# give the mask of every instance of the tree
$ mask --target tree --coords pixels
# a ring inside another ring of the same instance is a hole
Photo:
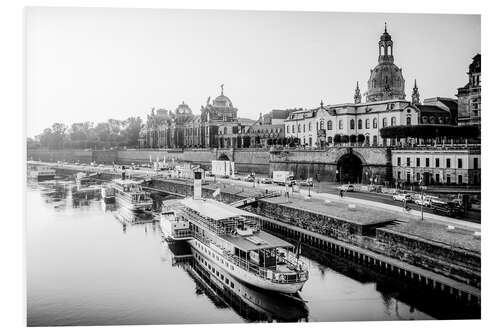
[[[335,144],[341,143],[342,139],[342,138],[340,134],[335,134],[333,140]]]
[[[342,135],[341,140],[342,143],[348,143],[349,141],[349,136],[347,135]]]
[[[349,142],[354,143],[356,142],[357,136],[353,134],[352,133],[349,137]]]
[[[365,136],[362,134],[358,134],[357,138],[357,142],[361,144],[365,141]]]

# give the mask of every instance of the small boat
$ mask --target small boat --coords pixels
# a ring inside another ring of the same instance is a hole
[[[115,202],[115,193],[114,188],[110,187],[112,186],[105,185],[101,187],[101,195],[102,201],[106,204],[110,204]]]
[[[32,166],[28,171],[28,176],[29,178],[37,180],[37,181],[52,180],[54,179],[56,175],[56,171],[55,170],[43,165],[38,165],[36,166]]]
[[[133,212],[148,211],[152,210],[153,200],[149,196],[142,188],[140,184],[143,182],[130,179],[126,179],[122,178],[112,180],[109,185],[114,191],[115,202],[121,207],[125,208]]]

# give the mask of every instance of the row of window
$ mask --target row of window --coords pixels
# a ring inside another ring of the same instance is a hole
[[[378,122],[377,118],[373,118],[372,120],[368,119],[365,120],[365,129],[370,129],[371,125],[375,130],[378,126]],[[325,122],[322,118],[321,120],[316,122],[316,130],[325,130]],[[306,124],[297,124],[297,133],[306,132]],[[286,125],[286,133],[295,133],[295,125]],[[326,123],[326,130],[333,130],[333,123],[330,119]],[[354,130],[356,126],[356,123],[354,119],[350,119],[349,126],[351,130]],[[390,117],[390,126],[397,126],[397,121],[396,117]],[[387,127],[388,125],[388,118],[383,117],[382,122],[382,128]],[[357,124],[357,129],[363,129],[363,121],[360,119],[358,119]],[[338,129],[341,130],[344,128],[343,120],[338,120]],[[309,131],[312,131],[313,122],[309,122],[307,127]],[[407,125],[411,125],[411,116],[408,116],[406,123]]]
[[[435,174],[435,178],[432,180],[436,183],[439,184],[442,182],[440,177],[441,177],[439,173]],[[457,178],[456,183],[460,185],[464,184],[463,183],[463,176],[458,174]],[[408,183],[412,182],[411,176],[411,172],[407,172],[406,175],[406,180]],[[448,174],[446,176],[446,181],[445,179],[446,184],[451,184],[451,176],[452,175]],[[418,182],[423,178],[420,173],[416,173],[416,181]],[[403,179],[401,177],[401,172],[398,171],[397,175],[397,179],[399,180]],[[478,180],[477,176],[475,177],[474,178],[474,184],[478,184]]]
[[[425,165],[425,167],[431,167],[430,164],[430,158],[422,158],[422,159],[419,157],[415,158],[415,167],[420,167]],[[475,157],[474,159],[473,157],[473,168],[475,169],[479,169],[479,158]],[[461,158],[457,158],[457,168],[459,169],[463,168],[463,159]],[[440,158],[435,158],[434,161],[434,166],[432,167],[439,168],[440,168]],[[446,158],[445,161],[445,167],[447,168],[451,168],[451,158]],[[406,163],[405,167],[411,167],[411,159],[412,158],[408,157],[406,159]],[[401,163],[402,160],[401,157],[397,157],[397,166],[402,166]]]

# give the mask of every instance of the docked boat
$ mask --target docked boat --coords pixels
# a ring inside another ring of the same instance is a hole
[[[28,171],[28,177],[32,179],[34,179],[38,181],[48,180],[52,180],[54,179],[56,175],[56,171],[44,165],[38,165],[36,166],[32,166]]]
[[[101,200],[106,204],[110,204],[115,202],[115,192],[113,187],[107,185],[103,185],[101,188]]]
[[[153,202],[147,193],[143,190],[141,186],[141,182],[130,179],[125,179],[121,178],[112,180],[109,185],[113,189],[115,198],[115,202],[121,207],[128,209],[132,212],[149,211],[152,209]]]
[[[185,232],[190,231],[190,235],[185,235],[194,252],[200,255],[201,263],[210,267],[218,266],[228,274],[243,282],[261,289],[289,294],[293,294],[301,290],[308,278],[308,268],[294,253],[292,244],[261,230],[262,217],[215,200],[201,198],[201,182],[195,182],[194,197],[171,201],[167,200],[163,202],[166,212],[171,211],[163,220],[164,224],[170,224],[169,229],[165,225],[165,230],[172,230],[176,233],[181,231]]]
[[[98,174],[96,173],[90,174],[83,172],[78,172],[75,177],[76,184],[81,187],[87,186],[94,185],[98,183],[96,179],[94,177]]]
[[[167,242],[188,240],[192,238],[193,235],[191,231],[189,222],[184,219],[179,217],[176,212],[176,207],[179,207],[180,203],[180,200],[173,199],[164,201],[168,204],[163,205],[162,210],[160,217],[160,222],[159,226],[164,237]]]

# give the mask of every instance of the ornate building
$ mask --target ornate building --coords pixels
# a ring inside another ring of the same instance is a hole
[[[329,105],[325,105],[321,102],[320,107],[293,111],[285,122],[285,135],[289,138],[299,138],[301,145],[309,147],[322,147],[339,143],[345,143],[346,138],[351,142],[368,146],[394,145],[398,143],[394,140],[384,139],[380,136],[380,129],[388,126],[413,125],[424,123],[441,124],[456,124],[456,100],[437,97],[424,100],[424,104],[420,102],[420,93],[415,79],[410,102],[406,100],[404,80],[401,69],[394,64],[393,47],[393,41],[386,28],[380,38],[378,64],[370,73],[365,103],[361,103],[361,92],[357,82],[354,93],[354,103],[348,103]]]
[[[481,118],[481,55],[477,54],[473,59],[473,61],[470,65],[467,73],[469,77],[469,82],[463,87],[458,89],[457,98],[458,96],[458,121],[459,125],[475,125],[480,126]]]
[[[255,137],[252,141],[249,129],[257,123],[253,120],[244,118],[238,118],[237,113],[238,109],[234,107],[232,101],[224,93],[224,85],[221,85],[221,94],[212,101],[208,98],[205,106],[201,106],[200,115],[194,115],[189,106],[183,102],[178,106],[174,112],[163,109],[152,110],[141,133],[139,141],[141,147],[154,148],[211,148],[215,147],[228,148],[236,148],[256,146]]]
[[[380,38],[379,45],[379,51],[378,64],[371,72],[368,82],[368,90],[366,94],[366,102],[372,102],[395,99],[405,99],[405,84],[402,73],[402,69],[394,64],[393,47],[393,42],[391,36],[387,31],[386,26]]]

